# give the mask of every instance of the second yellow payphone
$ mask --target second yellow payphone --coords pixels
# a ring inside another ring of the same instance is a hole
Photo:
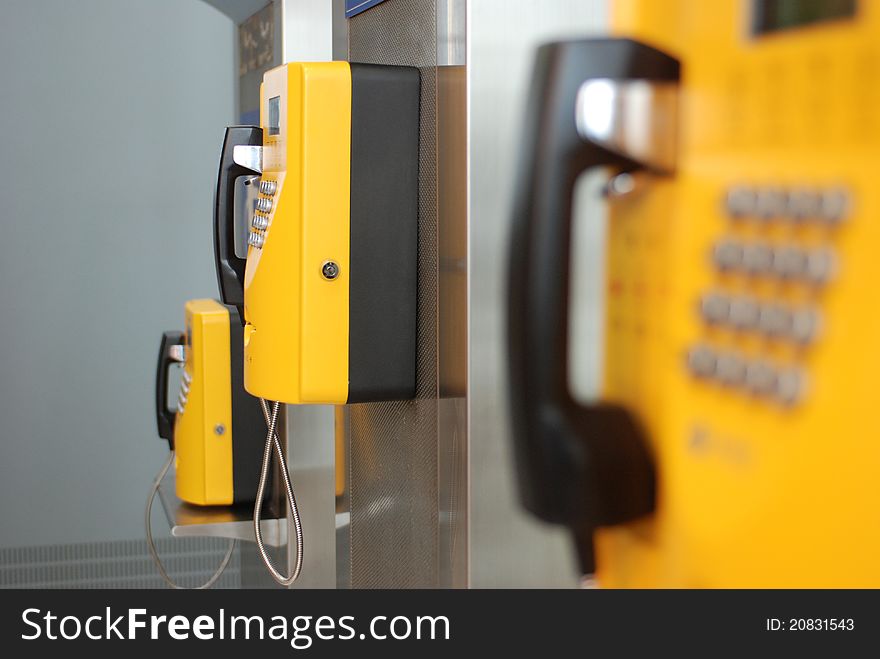
[[[880,443],[872,380],[880,355],[875,339],[880,313],[871,301],[879,227],[872,219],[880,202],[872,177],[880,152],[880,4],[864,1],[727,0],[720,2],[624,0],[614,3],[614,32],[627,38],[546,45],[538,55],[511,262],[511,376],[517,452],[524,502],[541,517],[573,527],[587,572],[596,567],[600,585],[690,587],[860,587],[880,585],[877,473],[880,468]],[[592,165],[612,167],[606,252],[604,371],[600,403],[582,405],[569,394],[566,362],[571,193],[576,178]]]
[[[168,441],[175,454],[175,480],[177,496],[188,503],[206,506],[253,503],[256,491],[260,453],[258,424],[262,418],[257,400],[246,393],[242,385],[242,327],[236,309],[210,299],[197,299],[185,303],[185,332],[165,332],[162,337],[158,358],[156,384],[156,412],[159,435]],[[167,402],[169,366],[174,363],[182,363],[181,384],[174,411],[169,411]]]

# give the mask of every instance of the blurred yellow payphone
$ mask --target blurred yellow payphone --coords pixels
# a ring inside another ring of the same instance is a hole
[[[261,433],[258,425],[262,418],[257,400],[246,393],[242,385],[242,328],[236,309],[210,299],[189,300],[185,306],[185,332],[165,332],[161,339],[157,365],[156,390],[156,410],[158,433],[175,453],[176,491],[179,498],[189,503],[200,505],[226,505],[253,502],[257,486]],[[183,366],[179,393],[174,410],[170,410],[167,402],[169,366],[180,362]]]
[[[873,411],[873,369],[880,361],[875,334],[880,325],[880,312],[871,301],[880,228],[872,219],[880,202],[872,177],[880,151],[880,3],[850,0],[728,0],[712,2],[621,0],[613,4],[613,29],[624,38],[550,44],[538,54],[515,225],[510,277],[511,373],[517,459],[525,505],[540,517],[572,527],[586,572],[595,567],[601,586],[718,587],[880,586],[877,473],[880,469],[880,423]],[[567,309],[571,192],[578,175],[592,166],[611,166],[605,296],[605,362],[601,401],[588,405],[573,401],[567,383]]]

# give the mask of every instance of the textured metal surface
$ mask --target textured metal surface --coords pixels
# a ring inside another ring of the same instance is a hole
[[[437,198],[437,140],[436,9],[434,0],[390,0],[349,20],[349,61],[416,66],[421,72],[420,126],[417,399],[413,401],[352,405],[349,412],[351,587],[440,587],[438,511],[438,371],[437,354],[438,284]]]
[[[149,555],[145,541],[139,539],[120,541],[7,548],[0,549],[0,588],[36,589],[41,588],[128,588],[141,589],[166,587]],[[169,573],[183,586],[192,587],[204,582],[214,571],[222,558],[227,546],[226,541],[206,538],[161,538],[156,540],[157,549]],[[241,587],[239,551],[237,547],[227,568],[214,587],[219,588],[236,588]]]
[[[437,68],[437,104],[438,273],[438,447],[439,541],[439,581],[442,586],[467,587],[468,532],[467,427],[467,286],[467,139],[466,70],[464,66],[451,64]],[[464,35],[464,0],[445,0],[438,27],[439,35]],[[463,57],[463,49],[451,52],[438,46],[439,54]]]
[[[288,459],[291,477],[302,519],[304,538],[304,560],[302,574],[292,588],[333,588],[336,584],[336,568],[335,553],[336,537],[334,492],[335,486],[335,463],[334,408],[327,405],[290,405],[288,409]],[[292,536],[288,541],[288,563],[291,570],[295,559],[294,540]]]
[[[281,0],[283,26],[282,31],[282,62],[313,61],[325,61],[332,59],[333,47],[333,5],[327,0]]]

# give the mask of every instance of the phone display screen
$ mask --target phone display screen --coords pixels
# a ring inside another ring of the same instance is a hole
[[[853,17],[856,13],[856,0],[752,0],[752,31],[754,35],[766,34],[821,22]]]
[[[267,123],[268,123],[267,129],[270,136],[275,135],[279,135],[280,131],[280,96],[276,96],[269,99],[267,111],[268,119]]]

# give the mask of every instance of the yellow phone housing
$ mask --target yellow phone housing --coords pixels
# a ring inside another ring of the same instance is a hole
[[[880,314],[871,289],[880,276],[876,247],[880,242],[880,193],[874,180],[880,143],[880,3],[859,1],[853,16],[755,34],[750,29],[758,3],[730,0],[702,3],[685,0],[619,0],[612,5],[614,34],[641,40],[681,59],[682,73],[678,167],[674,176],[652,178],[643,190],[610,203],[604,397],[636,410],[652,441],[659,472],[658,513],[648,521],[600,531],[598,541],[599,583],[611,587],[880,587],[880,525],[876,516],[880,503],[880,418],[876,414],[874,371],[880,363]],[[738,321],[749,320],[747,301],[758,303],[761,315],[772,308],[811,314],[816,323],[777,334],[726,321],[712,322],[711,294],[737,304]],[[731,267],[723,252],[731,244],[757,259],[762,245],[773,249],[773,272]],[[780,269],[797,250],[808,258],[803,276],[779,276]],[[750,387],[741,382],[735,359],[749,368]],[[761,366],[775,377],[761,384]]]
[[[182,377],[180,402],[174,428],[176,480],[177,496],[187,502],[199,505],[227,505],[233,503],[233,466],[231,377],[230,358],[230,319],[228,310],[218,302],[208,299],[189,300],[185,306],[185,327],[186,355]]]
[[[332,62],[290,63],[266,72],[262,86],[261,123],[263,138],[260,195],[252,221],[244,280],[244,382],[246,390],[257,397],[292,404],[332,404],[412,398],[415,390],[415,340],[417,241],[418,101],[419,79],[418,69]]]
[[[269,71],[264,77],[262,97],[280,99],[278,132],[267,127],[267,103],[262,103],[261,120],[264,130],[263,178],[275,184],[273,208],[267,215],[269,223],[262,248],[249,248],[245,280],[245,387],[249,392],[264,398],[292,403],[346,403],[348,364],[349,191],[350,133],[338,127],[350,125],[351,89],[349,66],[346,62],[292,64]],[[335,281],[322,277],[322,265],[330,259],[338,264],[339,273]],[[321,218],[319,222],[306,222],[309,217]]]

